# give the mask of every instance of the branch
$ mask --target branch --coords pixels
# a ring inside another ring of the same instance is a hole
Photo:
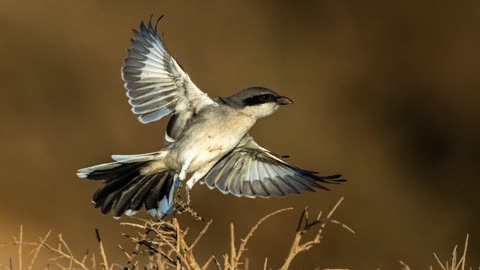
[[[329,220],[343,200],[343,196],[333,207],[325,219],[321,219],[322,211],[318,214],[316,219],[312,222],[308,221],[309,214],[308,213],[308,206],[303,210],[299,220],[295,236],[291,245],[291,247],[284,264],[279,270],[285,270],[289,269],[290,265],[293,260],[298,254],[308,250],[312,248],[313,246],[318,245],[321,241],[323,231],[327,223],[330,222],[337,224],[344,228],[350,232],[355,233],[352,229],[344,224],[336,220]],[[319,229],[313,240],[311,240],[301,243],[304,235],[307,231],[320,224],[321,224]]]
[[[260,225],[271,217],[280,213],[294,209],[291,206],[290,208],[286,208],[278,210],[265,216],[258,221],[251,229],[247,234],[244,239],[241,239],[241,243],[239,247],[238,252],[234,260],[234,265],[231,265],[232,269],[236,269],[237,266],[244,251],[246,251],[246,246],[249,240],[253,235]]]
[[[103,261],[104,267],[107,270],[109,270],[110,269],[108,265],[107,258],[102,241],[100,235],[99,230],[97,229],[95,229],[97,240],[99,243],[99,248],[101,256]]]

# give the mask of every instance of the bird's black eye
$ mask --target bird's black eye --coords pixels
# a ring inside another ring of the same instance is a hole
[[[257,98],[259,98],[259,100],[264,101],[268,101],[270,97],[270,95],[264,94],[265,95],[261,95]]]
[[[257,96],[250,97],[244,100],[243,103],[248,106],[250,106],[262,104],[270,102],[272,102],[275,100],[275,96],[271,94],[263,94],[259,95],[255,95]]]

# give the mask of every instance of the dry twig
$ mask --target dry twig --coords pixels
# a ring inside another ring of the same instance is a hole
[[[465,266],[467,254],[468,244],[469,240],[469,236],[467,233],[466,237],[463,251],[462,255],[459,260],[457,250],[458,245],[455,245],[454,249],[453,249],[451,258],[443,263],[440,258],[439,258],[435,252],[433,254],[436,261],[439,266],[442,270],[466,270]],[[402,261],[399,261],[403,268],[403,270],[410,270],[411,268],[407,264]],[[433,270],[433,266],[429,266],[431,267],[429,269]],[[480,266],[478,269],[480,270]]]
[[[207,222],[201,231],[195,236],[191,242],[185,239],[189,228],[182,228],[175,216],[169,221],[163,220],[155,221],[138,218],[132,218],[133,222],[124,222],[119,224],[134,228],[138,232],[133,235],[122,234],[136,245],[130,250],[126,250],[123,245],[118,245],[120,250],[125,256],[127,260],[126,264],[120,264],[109,261],[101,238],[98,229],[95,230],[98,243],[98,252],[85,251],[80,258],[75,257],[70,247],[59,233],[57,244],[51,241],[51,230],[37,242],[24,242],[23,229],[21,225],[19,239],[14,238],[13,244],[18,246],[18,252],[19,270],[23,265],[24,248],[33,247],[30,254],[32,258],[28,270],[34,269],[41,250],[46,249],[50,251],[49,263],[62,269],[79,269],[88,270],[97,268],[97,255],[101,262],[98,266],[106,270],[117,269],[124,269],[131,270],[135,269],[166,270],[176,269],[181,270],[205,270],[213,268],[220,270],[236,270],[242,268],[248,270],[249,266],[248,258],[243,257],[247,250],[247,244],[261,225],[270,218],[285,211],[291,210],[294,208],[284,208],[271,213],[263,217],[250,229],[246,235],[237,242],[234,223],[230,223],[230,247],[223,257],[223,266],[213,254],[200,267],[199,258],[195,256],[194,251],[200,241],[207,232],[212,222]],[[322,232],[327,222],[333,223],[353,232],[349,227],[336,220],[330,218],[342,200],[340,200],[333,208],[324,220],[320,214],[314,222],[309,223],[307,208],[302,213],[297,232],[288,257],[281,269],[287,269],[295,256],[299,253],[307,250],[320,242]],[[314,239],[301,243],[304,233],[320,224],[319,232]],[[268,258],[265,258],[263,269],[267,269],[269,263]],[[13,270],[13,263],[10,259],[10,269]],[[465,262],[460,259],[459,263]]]
[[[279,269],[284,270],[289,269],[291,263],[296,256],[300,253],[308,250],[317,245],[321,242],[322,234],[325,227],[328,222],[332,222],[330,218],[336,210],[343,200],[343,196],[334,206],[329,213],[325,219],[321,219],[322,212],[319,213],[317,217],[313,222],[309,222],[308,217],[309,219],[308,208],[305,208],[300,217],[296,233],[289,252],[286,259],[284,265]],[[320,224],[320,227],[314,239],[303,243],[301,243],[303,237],[305,233],[311,229]],[[351,228],[342,223],[335,221],[334,224],[342,225],[340,227],[347,229],[350,233],[355,233]]]
[[[105,269],[108,270],[110,269],[108,265],[107,257],[105,252],[103,244],[101,239],[100,234],[98,229],[95,229],[97,241],[99,242],[99,246],[100,254],[102,258],[103,264]]]

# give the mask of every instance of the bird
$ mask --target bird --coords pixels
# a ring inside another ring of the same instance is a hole
[[[287,163],[282,156],[273,153],[257,144],[249,132],[258,119],[271,115],[281,106],[292,104],[291,99],[265,87],[249,87],[229,96],[212,98],[195,85],[188,75],[168,51],[162,39],[157,33],[158,20],[154,27],[151,19],[146,23],[141,21],[139,31],[135,30],[121,72],[131,110],[138,118],[139,122],[146,124],[170,116],[164,135],[164,147],[158,151],[144,154],[122,155],[111,155],[112,162],[84,168],[77,171],[77,177],[94,180],[102,180],[103,184],[94,194],[92,201],[95,208],[99,208],[104,215],[112,211],[115,218],[135,215],[144,207],[151,216],[160,219],[173,212],[176,199],[175,194],[186,180],[187,207],[191,206],[190,191],[197,181],[211,189],[216,189],[225,194],[231,194],[238,197],[257,198],[277,197],[319,189],[330,190],[323,184],[337,184],[345,181],[340,174],[321,176],[316,172],[305,170]]]

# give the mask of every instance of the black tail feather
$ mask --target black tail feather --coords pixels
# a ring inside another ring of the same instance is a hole
[[[167,194],[168,194],[168,191],[171,186],[169,183],[166,183],[168,179],[172,178],[168,172],[159,177],[159,181],[152,187],[146,196],[144,201],[146,209],[151,210],[149,209],[154,209],[158,208],[158,203],[161,198]],[[165,191],[166,187],[168,189]]]
[[[114,216],[121,216],[124,212],[130,208],[131,201],[133,197],[138,191],[145,183],[147,181],[152,177],[152,175],[149,175],[145,176],[139,176],[135,179],[132,179],[131,183],[127,186],[123,188],[119,195],[117,196],[114,208],[113,210]]]
[[[174,181],[174,173],[170,171],[159,172],[154,174],[146,175],[141,175],[141,169],[147,165],[148,161],[145,162],[118,163],[118,165],[113,163],[109,164],[106,169],[93,170],[85,174],[85,178],[93,180],[103,180],[104,185],[95,192],[93,196],[93,201],[95,208],[99,208],[104,215],[113,210],[114,217],[120,217],[129,209],[133,215],[144,205],[149,210],[154,209],[158,209],[160,200],[168,195]]]
[[[125,187],[132,179],[136,179],[139,175],[139,171],[140,170],[137,169],[133,170],[129,171],[131,172],[126,172],[122,175],[121,173],[117,174],[117,178],[112,178],[108,180],[105,180],[105,185],[97,190],[94,194],[92,200],[96,203],[100,203],[105,199],[107,195]]]
[[[146,197],[149,191],[159,182],[162,175],[155,175],[146,182],[138,191],[133,197],[131,201],[131,209],[134,211],[138,211],[143,205]]]

